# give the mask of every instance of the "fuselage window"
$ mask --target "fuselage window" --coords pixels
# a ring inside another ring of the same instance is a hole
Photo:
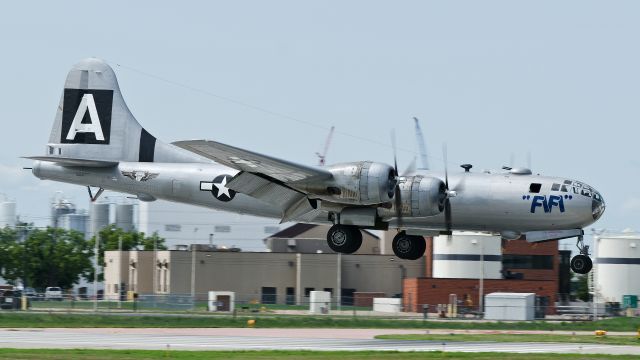
[[[541,189],[542,184],[538,183],[531,183],[530,185],[529,192],[532,193],[539,193]]]
[[[551,190],[554,191],[559,191],[560,189],[560,184],[554,183],[552,186]]]

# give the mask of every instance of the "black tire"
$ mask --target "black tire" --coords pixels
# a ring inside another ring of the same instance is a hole
[[[395,255],[399,258],[409,260],[416,260],[423,256],[426,248],[426,243],[423,237],[407,235],[402,232],[395,236],[392,243],[392,248]]]
[[[350,226],[352,232],[352,236],[351,245],[348,252],[345,253],[350,254],[357,252],[356,251],[361,247],[363,238],[360,229],[354,226]]]
[[[362,243],[362,235],[360,231],[357,227],[337,224],[330,228],[327,234],[327,245],[335,252],[350,254],[358,250]]]
[[[571,259],[570,267],[575,273],[582,274],[586,274],[590,272],[593,266],[592,261],[588,256],[580,254],[575,256]]]

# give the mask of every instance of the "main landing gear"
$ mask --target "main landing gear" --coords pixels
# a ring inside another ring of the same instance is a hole
[[[423,237],[420,236],[408,235],[403,231],[397,234],[394,238],[392,244],[392,248],[396,256],[401,259],[412,260],[416,260],[423,256],[426,248],[426,243]]]
[[[360,247],[362,243],[362,234],[357,226],[350,225],[334,224],[329,230],[327,234],[327,241],[328,245],[333,251],[341,253],[350,254],[356,252]]]
[[[578,236],[577,244],[576,245],[580,253],[571,259],[570,266],[572,270],[576,273],[581,274],[586,274],[591,271],[593,265],[591,260],[589,256],[589,246],[584,244],[583,240],[583,236]]]

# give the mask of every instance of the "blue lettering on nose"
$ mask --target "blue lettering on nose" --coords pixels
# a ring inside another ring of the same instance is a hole
[[[551,213],[554,207],[558,209],[561,213],[565,213],[565,208],[564,203],[565,199],[569,200],[573,199],[571,195],[567,196],[568,195],[550,195],[548,200],[546,196],[537,195],[532,197],[531,203],[530,212],[535,213],[537,208],[540,207],[544,210],[545,213]],[[526,201],[530,200],[531,196],[525,195],[521,198]]]
[[[548,204],[549,212],[551,212],[551,211],[554,206],[559,208],[559,209],[561,213],[565,212],[563,196],[551,195],[549,198]]]
[[[530,213],[535,213],[537,207],[541,207],[543,208],[545,213],[549,213],[549,208],[546,197],[545,196],[541,196],[537,195],[539,196],[534,196],[531,205]]]

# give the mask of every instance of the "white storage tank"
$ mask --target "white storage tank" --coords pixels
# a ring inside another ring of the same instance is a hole
[[[134,225],[133,221],[134,217],[134,209],[132,204],[117,204],[115,211],[115,221],[116,227],[120,228],[127,232],[134,230]]]
[[[15,227],[16,223],[16,203],[6,198],[6,196],[0,194],[0,228],[9,227]]]
[[[603,235],[594,237],[595,249],[595,255],[594,268],[597,285],[600,292],[600,302],[623,302],[623,295],[640,295],[640,281],[638,277],[640,273],[640,234],[634,233],[618,235],[609,236]]]
[[[89,236],[91,237],[97,234],[101,230],[105,227],[109,225],[109,221],[110,203],[91,203],[90,208],[90,215]]]
[[[67,214],[60,216],[59,221],[59,227],[68,230],[73,230],[77,231],[81,233],[86,237],[88,236],[89,224],[89,216],[85,211],[75,213]]]
[[[60,217],[67,214],[71,214],[76,212],[75,205],[68,200],[63,198],[56,198],[52,201],[51,210],[51,227],[58,228],[56,227],[61,227],[60,222]]]
[[[450,236],[438,236],[433,238],[433,278],[456,278],[479,279],[481,274],[481,269],[484,269],[484,279],[502,279],[502,258],[501,237],[484,233],[468,232],[455,232]]]

